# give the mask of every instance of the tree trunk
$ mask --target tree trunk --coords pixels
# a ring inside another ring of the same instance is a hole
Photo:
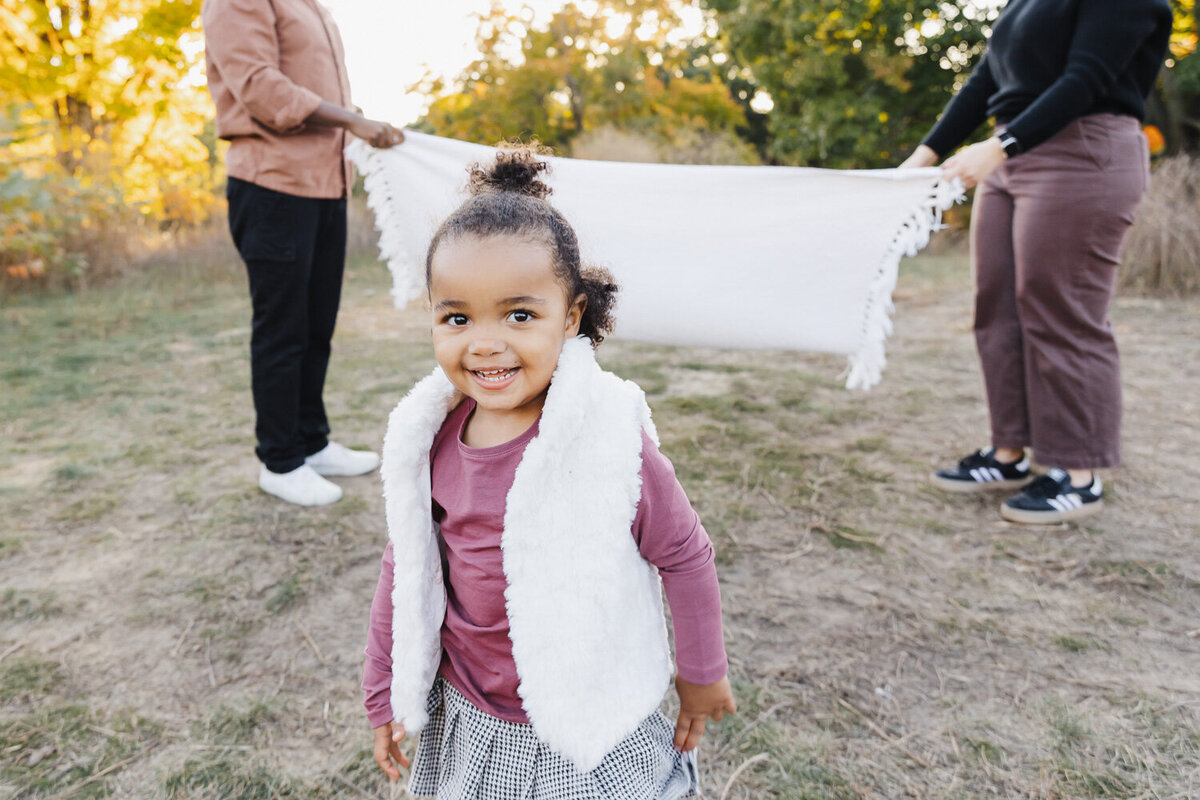
[[[571,108],[575,123],[575,130],[577,134],[584,132],[584,99],[578,82],[572,75],[568,74],[566,80],[569,91]]]
[[[1186,147],[1185,114],[1175,78],[1172,70],[1164,68],[1161,74],[1162,96],[1166,127],[1164,132],[1167,145],[1167,151],[1172,154],[1180,152]]]

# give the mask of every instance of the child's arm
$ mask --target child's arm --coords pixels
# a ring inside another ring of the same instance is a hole
[[[715,566],[715,554],[710,540],[677,480],[670,463],[644,434],[642,474],[642,494],[633,528],[634,538],[643,557],[658,568],[671,611],[675,635],[677,678],[676,685],[681,701],[681,708],[676,727],[675,746],[682,750],[691,750],[699,741],[708,718],[719,720],[726,712],[736,711],[727,675],[728,665],[723,642],[720,593]]]
[[[390,700],[392,629],[392,611],[391,590],[393,585],[394,563],[392,548],[390,543],[385,550],[381,563],[381,571],[375,595],[372,602],[368,632],[362,687],[365,695],[364,703],[374,734],[374,756],[377,763],[393,782],[399,780],[399,771],[392,761],[408,767],[410,761],[400,752],[399,745],[405,734],[403,727],[393,721]]]

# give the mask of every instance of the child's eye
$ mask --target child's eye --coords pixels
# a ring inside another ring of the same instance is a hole
[[[448,314],[443,320],[444,323],[456,327],[468,325],[468,319],[466,315],[462,314]]]
[[[534,319],[534,315],[530,312],[525,310],[515,310],[509,313],[508,318],[509,322],[522,323],[531,321]]]

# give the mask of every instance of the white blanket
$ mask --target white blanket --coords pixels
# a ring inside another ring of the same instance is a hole
[[[940,223],[940,213],[962,197],[959,188],[940,183],[938,169],[845,171],[785,167],[668,165],[548,158],[551,201],[577,230],[584,262],[609,268],[620,286],[614,336],[653,343],[738,348],[775,348],[840,353],[849,357],[848,388],[868,388],[878,382],[885,363],[884,340],[891,331],[892,294],[901,257],[917,253]],[[393,293],[398,307],[424,294],[424,256],[433,233],[442,220],[464,200],[468,165],[492,160],[494,148],[407,131],[404,145],[378,151],[356,141],[347,152],[361,171],[380,232],[380,250],[394,277]]]

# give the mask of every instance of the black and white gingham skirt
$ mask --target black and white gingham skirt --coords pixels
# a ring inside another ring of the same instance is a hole
[[[421,734],[409,782],[410,795],[447,800],[675,800],[698,795],[699,789],[695,750],[682,754],[673,747],[674,728],[659,711],[646,718],[636,731],[616,746],[592,772],[582,772],[539,740],[530,725],[501,720],[478,709],[443,679],[438,678],[429,696],[429,721]]]

